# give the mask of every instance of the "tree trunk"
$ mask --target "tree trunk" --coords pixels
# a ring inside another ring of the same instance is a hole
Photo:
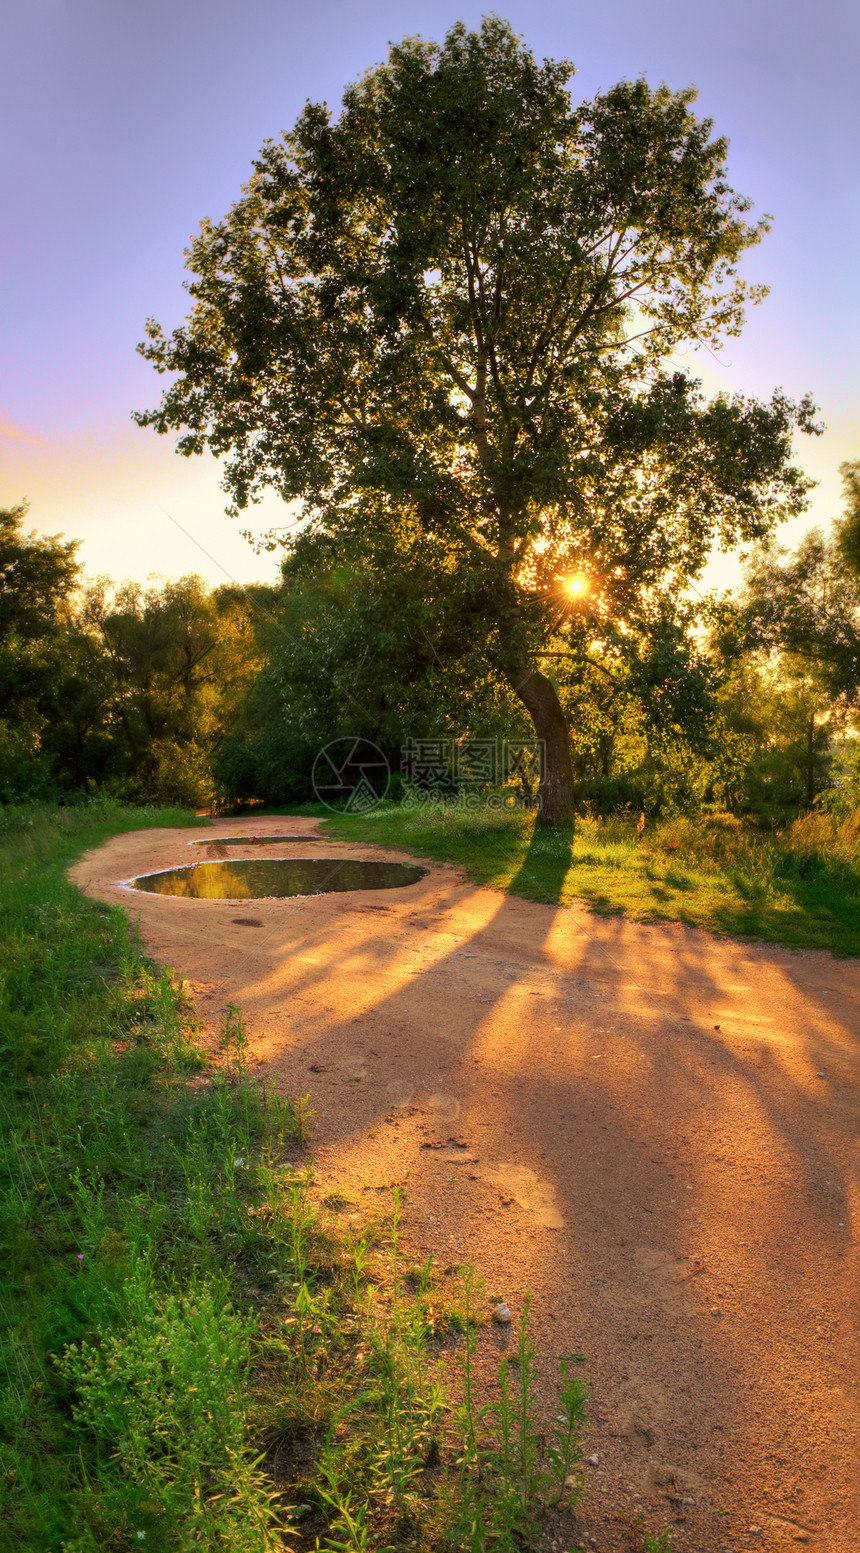
[[[806,791],[806,797],[807,807],[811,809],[814,803],[815,791],[815,717],[813,712],[809,717],[807,731]]]
[[[526,670],[522,675],[509,677],[512,688],[527,710],[534,724],[537,737],[544,745],[543,771],[539,791],[538,824],[557,826],[573,821],[574,813],[574,782],[568,725],[555,688],[551,681],[537,670]]]

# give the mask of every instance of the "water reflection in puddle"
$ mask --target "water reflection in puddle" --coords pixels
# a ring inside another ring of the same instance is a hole
[[[345,859],[254,859],[193,864],[139,877],[131,881],[133,888],[151,893],[197,899],[240,900],[317,894],[321,893],[394,888],[416,883],[428,873],[427,869],[411,864]]]

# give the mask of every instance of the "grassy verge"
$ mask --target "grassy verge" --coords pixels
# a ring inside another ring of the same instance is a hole
[[[340,836],[395,845],[432,859],[462,865],[476,882],[533,900],[564,905],[580,900],[603,915],[624,912],[641,921],[676,920],[721,934],[756,938],[797,947],[826,949],[838,956],[860,955],[860,811],[846,818],[814,813],[801,817],[779,834],[765,835],[729,816],[672,819],[647,827],[641,839],[636,832],[636,816],[581,819],[569,834],[541,832],[530,813],[427,805],[411,809],[390,805],[366,816],[339,816],[327,822],[327,829]]]
[[[401,1252],[399,1195],[376,1223],[363,1222],[315,1177],[306,1157],[308,1112],[266,1095],[246,1072],[241,1016],[229,1009],[217,1050],[203,1051],[181,987],[146,961],[122,912],[85,899],[65,878],[71,858],[114,832],[183,817],[106,808],[5,812],[0,827],[0,1120],[0,1253],[4,1265],[0,1309],[0,1548],[61,1553],[306,1550],[513,1550],[538,1539],[545,1514],[566,1515],[583,1491],[578,1463],[585,1391],[574,1373],[563,1369],[553,1420],[540,1426],[534,1401],[536,1360],[525,1311],[509,1359],[499,1363],[485,1301],[470,1269],[410,1265]],[[486,1405],[475,1377],[482,1346],[497,1359],[494,1401]]]

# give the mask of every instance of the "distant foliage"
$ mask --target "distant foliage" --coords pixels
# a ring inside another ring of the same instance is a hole
[[[284,562],[277,586],[210,588],[198,577],[147,585],[82,579],[73,544],[23,533],[21,508],[3,515],[4,578],[0,596],[0,798],[8,804],[54,796],[69,804],[99,792],[132,803],[185,806],[302,803],[313,799],[312,770],[317,753],[331,740],[347,736],[369,739],[384,752],[392,773],[391,797],[400,791],[402,752],[408,740],[528,740],[535,730],[504,676],[487,667],[478,633],[462,645],[457,584],[435,586],[433,576],[393,547],[385,573],[354,556],[347,561],[327,536],[307,532]],[[628,812],[656,818],[721,810],[784,828],[802,808],[850,817],[860,807],[860,577],[845,549],[854,522],[853,485],[847,478],[848,506],[831,539],[813,530],[791,555],[769,545],[750,554],[744,587],[735,599],[707,601],[710,637],[696,636],[693,617],[662,618],[622,660],[595,643],[586,658],[551,650],[543,661],[569,728],[576,809],[605,816]],[[437,786],[453,794],[458,780],[452,775]]]
[[[0,514],[0,798],[7,802],[106,791],[126,801],[197,807],[213,802],[212,753],[234,721],[238,705],[261,664],[250,619],[264,590],[229,587],[212,590],[197,576],[146,586],[129,581],[117,587],[104,578],[84,582],[73,544],[23,532],[23,507]]]

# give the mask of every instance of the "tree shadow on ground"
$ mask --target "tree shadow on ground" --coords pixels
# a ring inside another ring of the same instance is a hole
[[[524,857],[508,886],[509,892],[548,904],[562,904],[566,897],[565,885],[574,859],[575,822],[571,820],[552,828],[535,825]]]
[[[764,899],[760,890],[743,886],[744,882],[735,875],[732,882],[745,899],[743,907],[727,903],[715,911],[714,931],[741,937],[759,936],[791,947],[821,948],[840,958],[860,955],[860,889],[856,880],[846,876],[844,868],[828,866],[827,860],[816,861],[808,870],[783,870],[777,876],[778,900]]]

